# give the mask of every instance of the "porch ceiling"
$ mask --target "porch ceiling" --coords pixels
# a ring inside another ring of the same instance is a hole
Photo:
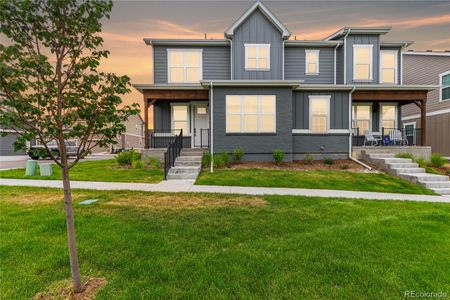
[[[356,90],[352,95],[352,101],[396,101],[407,102],[403,104],[411,103],[417,101],[426,101],[427,97],[427,92],[429,91],[423,90]]]
[[[149,102],[156,100],[187,100],[185,101],[194,100],[208,100],[209,96],[208,94],[208,90],[167,90],[143,90],[144,98]]]

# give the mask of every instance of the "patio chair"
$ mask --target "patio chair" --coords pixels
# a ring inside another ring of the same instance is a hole
[[[401,146],[408,145],[408,141],[406,135],[400,130],[396,129],[389,131],[389,137],[393,144],[396,145],[398,142]]]
[[[367,131],[365,131],[365,135],[364,146],[368,146],[367,145],[369,142],[370,146],[378,146],[381,140],[380,138],[376,136],[373,132]]]

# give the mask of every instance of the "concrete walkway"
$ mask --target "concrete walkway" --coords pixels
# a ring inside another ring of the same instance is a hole
[[[236,194],[259,195],[287,195],[317,197],[344,198],[380,200],[393,200],[450,203],[450,196],[437,196],[389,193],[363,192],[335,190],[307,189],[287,188],[244,187],[224,186],[214,186],[194,185],[194,180],[173,180],[171,181],[163,181],[157,184],[135,183],[103,182],[75,181],[71,181],[71,187],[81,189],[106,190],[127,190],[157,192],[178,192],[213,193]],[[26,186],[43,187],[62,188],[62,182],[55,180],[36,180],[14,179],[0,179],[0,185],[17,186]]]

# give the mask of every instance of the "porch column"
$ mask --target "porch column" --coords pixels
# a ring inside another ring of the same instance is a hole
[[[427,100],[425,99],[421,101],[421,134],[422,144],[423,146],[427,145],[426,136],[426,129],[427,131],[426,124],[426,108]]]
[[[144,98],[144,136],[144,148],[147,149],[148,149],[150,145],[149,145],[148,126],[149,126],[148,119],[148,113],[149,105],[148,101],[150,100]]]

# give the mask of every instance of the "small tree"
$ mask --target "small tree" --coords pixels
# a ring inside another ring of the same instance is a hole
[[[109,52],[102,49],[103,39],[98,35],[101,31],[101,18],[108,18],[112,8],[112,2],[107,0],[91,0],[87,1],[67,0],[0,0],[0,31],[9,41],[8,45],[0,44],[0,72],[1,76],[0,97],[1,101],[0,122],[4,127],[14,130],[20,134],[14,146],[16,150],[25,148],[26,142],[35,138],[44,145],[48,154],[61,169],[64,191],[64,199],[71,270],[74,290],[77,293],[82,291],[76,244],[69,170],[95,146],[106,146],[116,143],[115,138],[125,130],[124,121],[131,115],[139,113],[137,104],[120,108],[121,100],[120,96],[129,92],[129,77],[97,71],[101,59],[108,57]],[[79,139],[77,158],[71,163],[67,160],[65,139]],[[57,142],[60,152],[60,161],[50,152],[47,143],[53,140]]]

